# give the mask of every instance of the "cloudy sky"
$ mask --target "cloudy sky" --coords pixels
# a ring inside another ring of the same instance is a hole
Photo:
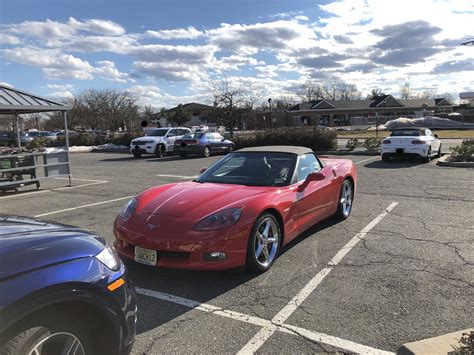
[[[431,1],[425,0],[343,0],[337,1],[291,0],[70,0],[0,0],[0,83],[49,97],[65,97],[89,88],[109,88],[126,89],[137,95],[143,104],[150,104],[156,107],[167,107],[192,101],[212,103],[208,82],[223,75],[256,89],[264,89],[268,98],[295,98],[304,82],[343,81],[354,84],[364,93],[377,86],[387,93],[398,94],[400,85],[408,81],[414,90],[444,92],[474,91],[474,46],[460,46],[461,43],[474,38],[474,0]]]

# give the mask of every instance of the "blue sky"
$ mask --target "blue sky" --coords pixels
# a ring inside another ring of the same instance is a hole
[[[224,76],[235,85],[244,85],[267,96],[296,102],[300,100],[301,86],[309,81],[315,83],[345,82],[356,85],[363,94],[376,87],[388,93],[397,94],[401,85],[408,81],[416,94],[449,92],[456,96],[461,91],[474,90],[474,46],[459,46],[462,41],[474,36],[474,3],[470,0],[436,1],[425,0],[409,1],[364,0],[316,1],[303,0],[285,1],[208,1],[140,1],[30,0],[0,0],[0,82],[41,95],[59,98],[68,97],[89,88],[114,88],[128,90],[143,104],[162,107],[193,101],[212,103],[211,82]]]

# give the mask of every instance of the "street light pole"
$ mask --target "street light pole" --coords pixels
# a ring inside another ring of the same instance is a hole
[[[270,118],[269,120],[270,126],[272,129],[272,121],[273,123],[272,118],[272,100],[270,97],[268,100],[270,112]]]

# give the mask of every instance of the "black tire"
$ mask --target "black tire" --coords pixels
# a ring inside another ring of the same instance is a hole
[[[165,152],[165,150],[163,144],[158,144],[155,149],[154,155],[158,158],[162,158],[164,156]]]
[[[233,151],[234,149],[234,145],[230,145],[227,150],[227,153],[229,153]]]
[[[440,144],[437,155],[435,156],[438,158],[440,158],[442,154],[442,147],[441,142]]]
[[[340,220],[344,220],[348,218],[352,210],[352,206],[354,197],[354,188],[352,183],[350,180],[346,179],[343,183],[340,191],[338,205],[335,217]],[[346,196],[345,193],[347,186],[350,188],[350,205],[348,208],[346,203],[345,205],[342,199],[346,200]]]
[[[66,333],[71,335],[79,341],[80,345],[86,354],[99,354],[105,349],[104,344],[101,344],[100,338],[88,325],[74,317],[65,318],[67,317],[50,314],[49,317],[36,317],[15,327],[15,328],[9,331],[6,339],[2,339],[0,346],[0,355],[18,355],[29,354],[40,342],[45,342],[41,353],[54,355],[61,353],[54,347],[59,345],[62,339],[60,335],[56,335],[56,342],[47,339],[58,333]]]
[[[423,157],[423,161],[426,163],[429,163],[431,160],[431,146],[429,149],[426,157]]]
[[[210,157],[211,153],[210,149],[207,145],[205,148],[204,146],[203,153],[203,157]]]
[[[141,153],[133,153],[134,158],[138,158],[136,159],[141,158]]]
[[[187,157],[187,153],[185,152],[181,152],[178,154],[182,157]]]
[[[262,273],[270,269],[274,262],[278,256],[280,250],[281,242],[282,238],[281,227],[278,221],[272,213],[266,212],[258,217],[253,226],[249,237],[247,249],[246,264],[245,266],[247,271],[251,272],[255,272]],[[278,230],[278,243],[275,244],[276,249],[273,257],[271,261],[268,265],[262,265],[262,263],[258,261],[255,255],[255,248],[258,243],[257,236],[257,231],[264,221],[269,219],[272,220],[275,224]]]
[[[387,162],[391,161],[390,160],[390,156],[387,154],[382,154],[382,161]]]

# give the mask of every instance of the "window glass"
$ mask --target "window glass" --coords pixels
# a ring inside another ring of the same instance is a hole
[[[196,181],[201,182],[205,182],[235,184],[253,186],[284,186],[288,185],[292,177],[297,156],[293,154],[264,152],[252,152],[246,153],[237,153],[229,154],[205,171]]]
[[[321,168],[319,162],[315,156],[315,155],[311,154],[307,154],[299,157],[299,159],[297,171],[297,181],[302,181],[306,179],[306,178],[310,173],[319,171]]]
[[[409,137],[416,136],[420,136],[420,130],[396,130],[391,132],[390,136],[411,136]]]
[[[177,131],[179,130],[175,129],[172,129],[168,134],[169,137],[172,137],[177,135]]]
[[[146,136],[165,136],[168,131],[167,129],[157,129],[155,130],[147,130],[146,132]]]

